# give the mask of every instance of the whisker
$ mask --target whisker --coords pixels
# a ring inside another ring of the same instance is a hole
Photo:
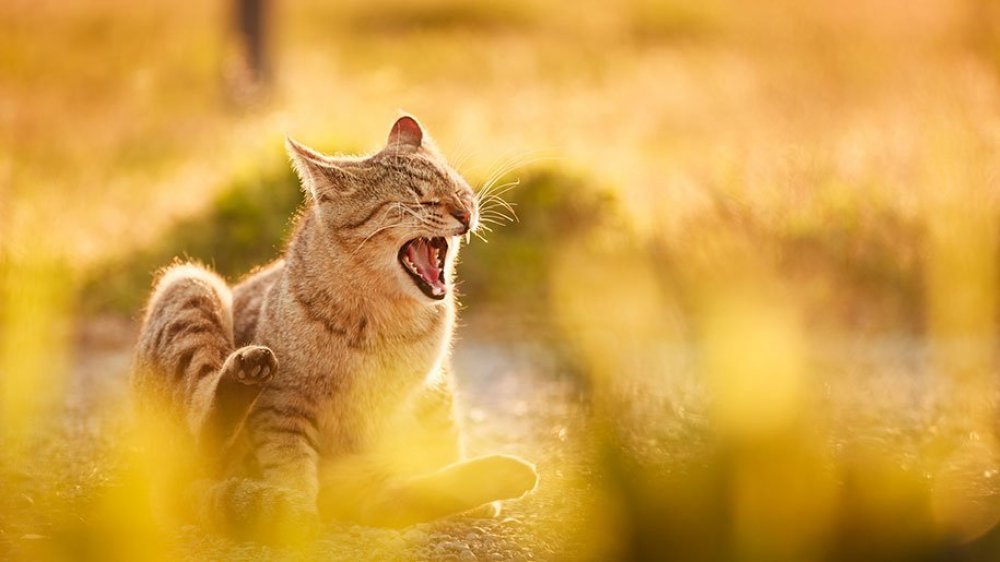
[[[481,200],[485,200],[491,197],[501,195],[520,185],[520,179],[515,180],[499,185],[495,187],[491,186],[489,190],[484,190],[476,196]]]
[[[516,202],[509,202],[500,198],[492,199],[487,201],[483,202],[483,206],[487,206],[486,207],[498,205],[506,207],[509,206],[517,206],[520,204]]]
[[[520,178],[501,184],[496,184],[486,196],[502,194],[507,192],[519,186],[521,182]]]
[[[504,216],[514,213],[509,213],[508,209],[498,203],[493,203],[488,206],[484,207],[480,209],[480,214],[489,216],[490,215],[497,215]]]
[[[502,155],[499,155],[492,160],[486,170],[492,169],[499,164],[497,163],[502,161],[502,159],[506,156]],[[489,178],[485,183],[484,181],[484,186],[488,186],[492,179],[495,174],[490,174]],[[504,166],[502,163],[498,165],[502,168]]]
[[[385,230],[392,228],[398,228],[406,226],[401,224],[392,224],[390,225],[385,225],[377,229],[364,239],[352,253],[352,256],[362,249],[362,248],[366,242],[379,233]]]
[[[506,210],[516,218],[516,213],[512,205],[502,198],[502,195],[520,185],[520,180],[516,180],[504,184],[497,188],[491,193],[487,194],[479,200],[481,210],[488,210],[498,205]]]
[[[491,218],[495,220],[498,220],[502,218],[507,220],[509,222],[514,222],[515,218],[506,214],[502,213],[498,211],[493,211],[488,213],[480,215],[480,218]]]
[[[407,226],[398,222],[399,218],[402,218],[402,211],[405,211],[411,215],[422,226],[426,224],[426,221],[412,210],[400,202],[396,202],[393,208],[399,215],[396,223],[384,225],[378,228],[365,238],[352,253],[352,256],[357,254],[369,240],[379,233],[392,228],[399,228]]]
[[[480,198],[488,196],[497,190],[507,186],[511,183],[515,182],[519,182],[519,180],[513,180],[513,182],[501,183],[499,181],[515,168],[510,168],[512,169],[505,170],[499,175],[492,176],[484,182],[477,194]]]
[[[492,224],[499,227],[501,226],[505,226],[507,223],[493,219],[481,219],[481,220],[484,225],[487,223]],[[487,229],[488,233],[492,231],[492,229]]]
[[[427,224],[426,218],[420,216],[411,208],[404,204],[400,202],[396,202],[395,209],[399,211],[406,211],[411,216],[423,225]]]
[[[521,182],[519,178],[504,182],[500,181],[515,169],[541,161],[555,159],[548,156],[532,157],[528,154],[520,157],[515,157],[500,166],[489,175],[475,194],[476,201],[479,206],[480,222],[474,234],[486,243],[486,238],[478,231],[494,232],[489,225],[504,226],[511,222],[519,222],[519,218],[514,208],[514,204],[503,199],[503,195],[519,186]]]
[[[480,211],[492,209],[498,206],[506,210],[510,213],[516,215],[516,213],[513,207],[517,203],[509,203],[501,198],[499,197],[480,203]]]
[[[511,205],[504,201],[501,200],[497,201],[492,201],[485,205],[480,207],[480,215],[488,215],[492,213],[496,213],[502,216],[506,216],[505,214],[500,212],[497,207],[506,211],[513,217],[508,217],[508,218],[519,222],[518,215]]]
[[[481,191],[488,193],[491,185],[501,179],[504,175],[517,168],[524,167],[537,162],[558,159],[558,157],[546,156],[539,156],[539,157],[515,159],[492,174],[489,177],[484,183],[484,186]]]
[[[494,217],[492,216],[479,219],[485,224],[491,224],[500,227],[505,226],[511,222],[511,221],[505,219],[500,217]]]
[[[496,181],[489,182],[491,181],[484,182],[484,185],[481,191],[485,191],[487,189],[494,189],[498,187],[504,187],[512,183],[517,183],[521,180],[515,179],[508,182],[499,185]]]
[[[461,148],[453,166],[456,170],[460,170],[464,165],[474,154],[474,145],[468,142],[468,138],[464,138],[460,144]]]
[[[514,160],[500,167],[495,171],[484,181],[483,186],[479,192],[485,196],[485,195],[489,194],[495,184],[507,174],[531,161],[530,159],[526,160]]]

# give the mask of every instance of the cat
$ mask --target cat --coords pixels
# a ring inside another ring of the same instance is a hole
[[[520,497],[536,487],[538,476],[533,464],[511,455],[492,455],[466,460],[459,425],[455,417],[449,355],[456,314],[454,271],[461,237],[478,228],[478,201],[472,188],[446,162],[416,119],[406,114],[393,123],[384,149],[364,157],[329,157],[287,138],[286,147],[307,197],[283,258],[257,271],[231,289],[215,273],[194,264],[173,265],[160,277],[148,303],[135,354],[131,386],[140,415],[171,420],[199,457],[200,469],[186,496],[192,513],[202,522],[247,537],[274,537],[332,519],[398,527],[476,509],[489,512],[496,501]]]

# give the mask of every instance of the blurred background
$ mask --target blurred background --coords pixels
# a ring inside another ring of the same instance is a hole
[[[722,1],[238,0],[197,2],[98,0],[0,0],[0,558],[16,560],[206,559],[687,560],[995,560],[1000,554],[1000,455],[996,434],[1000,88],[1000,6],[989,0]],[[463,249],[459,271],[463,306],[455,359],[470,452],[510,451],[537,462],[543,481],[534,495],[509,504],[498,519],[457,518],[398,531],[330,524],[321,540],[292,551],[240,543],[156,522],[143,498],[143,460],[123,433],[128,362],[144,299],[156,270],[177,257],[202,260],[233,282],[252,267],[278,256],[301,196],[282,149],[285,133],[326,153],[378,150],[400,109],[415,114],[470,184],[497,186],[517,214]]]

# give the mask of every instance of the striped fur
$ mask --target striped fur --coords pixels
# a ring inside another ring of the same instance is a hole
[[[370,157],[326,157],[289,140],[288,149],[309,199],[286,250],[284,258],[256,272],[230,290],[218,277],[194,265],[174,266],[161,279],[151,299],[136,354],[134,385],[141,404],[157,404],[182,426],[213,466],[196,488],[197,511],[202,520],[258,538],[274,535],[274,528],[303,529],[319,515],[398,526],[458,512],[496,500],[517,497],[535,486],[534,467],[518,458],[499,456],[463,461],[460,431],[453,414],[453,393],[447,365],[456,307],[452,290],[440,301],[424,295],[396,258],[405,243],[419,237],[446,237],[448,244],[444,273],[448,288],[453,289],[454,266],[460,235],[475,227],[478,211],[472,189],[446,164],[412,117],[401,117],[393,127],[386,148]],[[299,522],[281,525],[275,519]]]
[[[182,265],[169,268],[158,282],[150,301],[135,353],[132,384],[139,408],[144,413],[154,410],[163,413],[167,420],[190,436],[195,447],[209,458],[217,458],[230,446],[250,407],[263,387],[262,383],[269,379],[277,369],[276,360],[270,350],[259,346],[247,346],[236,349],[233,342],[232,294],[222,279],[205,269],[192,265]]]

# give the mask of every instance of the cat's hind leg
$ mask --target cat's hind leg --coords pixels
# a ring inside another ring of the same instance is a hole
[[[215,456],[224,457],[242,431],[252,406],[266,383],[272,378],[278,367],[277,359],[269,348],[263,346],[249,345],[235,350],[226,359],[221,369],[212,406],[202,427],[200,441],[203,447],[215,447]]]

